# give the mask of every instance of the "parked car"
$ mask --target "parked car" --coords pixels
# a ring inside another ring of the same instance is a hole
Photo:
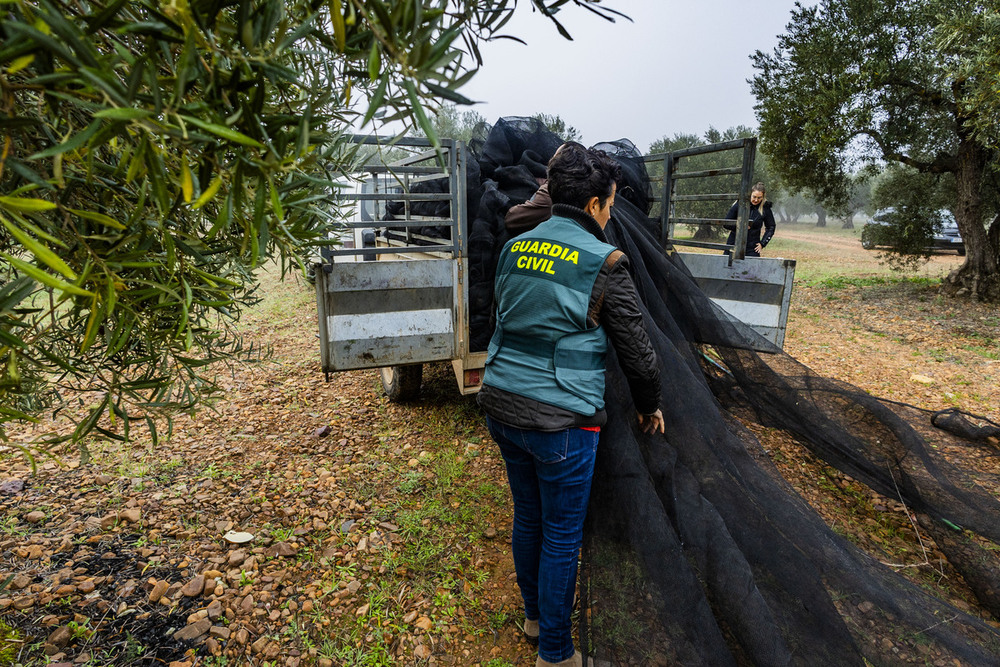
[[[929,250],[954,250],[960,255],[965,255],[965,246],[954,217],[951,212],[945,209],[937,211],[939,219],[934,229]],[[893,243],[887,229],[891,222],[892,216],[897,212],[892,207],[878,210],[862,228],[861,239],[862,247],[866,249],[872,249],[880,247],[891,247]]]

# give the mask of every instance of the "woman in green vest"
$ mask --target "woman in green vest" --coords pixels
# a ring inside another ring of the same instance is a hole
[[[499,258],[495,285],[496,327],[489,346],[485,375],[479,401],[487,414],[487,425],[504,458],[514,505],[512,551],[526,615],[525,634],[539,643],[537,667],[582,665],[581,654],[574,649],[570,616],[576,587],[577,564],[600,430],[607,418],[604,408],[604,373],[609,340],[628,379],[640,426],[645,430],[663,432],[658,361],[645,329],[624,254],[608,243],[603,230],[610,218],[621,167],[605,154],[571,141],[561,147],[548,164],[548,189],[553,203],[552,218],[507,243]]]

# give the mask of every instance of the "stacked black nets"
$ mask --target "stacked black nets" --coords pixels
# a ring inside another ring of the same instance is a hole
[[[955,412],[936,415],[871,396],[846,383],[822,378],[713,305],[697,286],[675,254],[661,250],[649,214],[650,190],[640,154],[629,141],[598,145],[622,162],[626,177],[607,229],[609,239],[627,254],[661,364],[666,436],[649,436],[639,432],[625,379],[612,355],[607,372],[608,423],[602,433],[586,531],[581,579],[581,649],[600,665],[850,665],[877,664],[994,665],[1000,663],[1000,635],[986,623],[935,598],[836,534],[780,476],[755,436],[735,416],[792,433],[820,458],[887,497],[901,500],[921,518],[921,529],[930,534],[987,610],[1000,619],[1000,502],[942,455],[954,447],[983,447],[996,426]],[[508,238],[502,219],[508,208],[529,198],[560,140],[531,119],[501,119],[477,149],[482,181],[478,214],[470,230],[474,343],[479,350],[487,346],[496,254]],[[710,346],[724,362],[721,366],[704,363],[703,346]]]

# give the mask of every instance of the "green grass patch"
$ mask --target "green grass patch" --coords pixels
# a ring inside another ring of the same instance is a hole
[[[840,275],[825,277],[805,283],[811,287],[821,287],[831,289],[845,289],[851,287],[858,288],[904,284],[922,287],[926,287],[936,285],[940,282],[939,279],[922,276],[859,276]]]
[[[495,515],[509,503],[506,484],[482,473],[482,416],[473,399],[459,395],[449,365],[426,365],[419,410],[409,411],[402,425],[394,408],[383,400],[374,406],[380,420],[372,431],[373,449],[356,453],[350,463],[350,472],[369,481],[350,492],[353,499],[362,501],[372,488],[373,514],[365,523],[365,533],[379,523],[390,522],[401,539],[390,542],[377,539],[370,541],[361,566],[350,572],[339,558],[324,562],[323,588],[329,595],[355,581],[363,582],[352,603],[354,611],[365,607],[362,613],[330,615],[321,604],[313,613],[321,632],[310,630],[309,641],[314,644],[317,656],[332,660],[339,665],[397,665],[400,657],[400,637],[412,632],[413,619],[402,621],[418,602],[420,615],[430,618],[429,640],[449,640],[453,626],[466,635],[489,636],[512,623],[506,609],[497,608],[481,596],[492,570],[478,563],[479,547]],[[418,436],[411,451],[398,451],[401,429]],[[406,465],[407,459],[417,459],[413,465]]]
[[[19,631],[0,620],[0,666],[13,665],[24,639]]]
[[[986,347],[973,345],[968,345],[961,348],[990,360],[1000,360],[1000,349],[995,346]]]

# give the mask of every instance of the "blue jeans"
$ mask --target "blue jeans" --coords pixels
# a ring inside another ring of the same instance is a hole
[[[599,436],[599,432],[574,428],[556,432],[525,430],[506,425],[487,417],[487,425],[503,456],[514,504],[512,551],[515,568],[527,619],[539,620],[539,656],[550,663],[566,660],[574,654],[571,614],[576,585],[577,567]]]

